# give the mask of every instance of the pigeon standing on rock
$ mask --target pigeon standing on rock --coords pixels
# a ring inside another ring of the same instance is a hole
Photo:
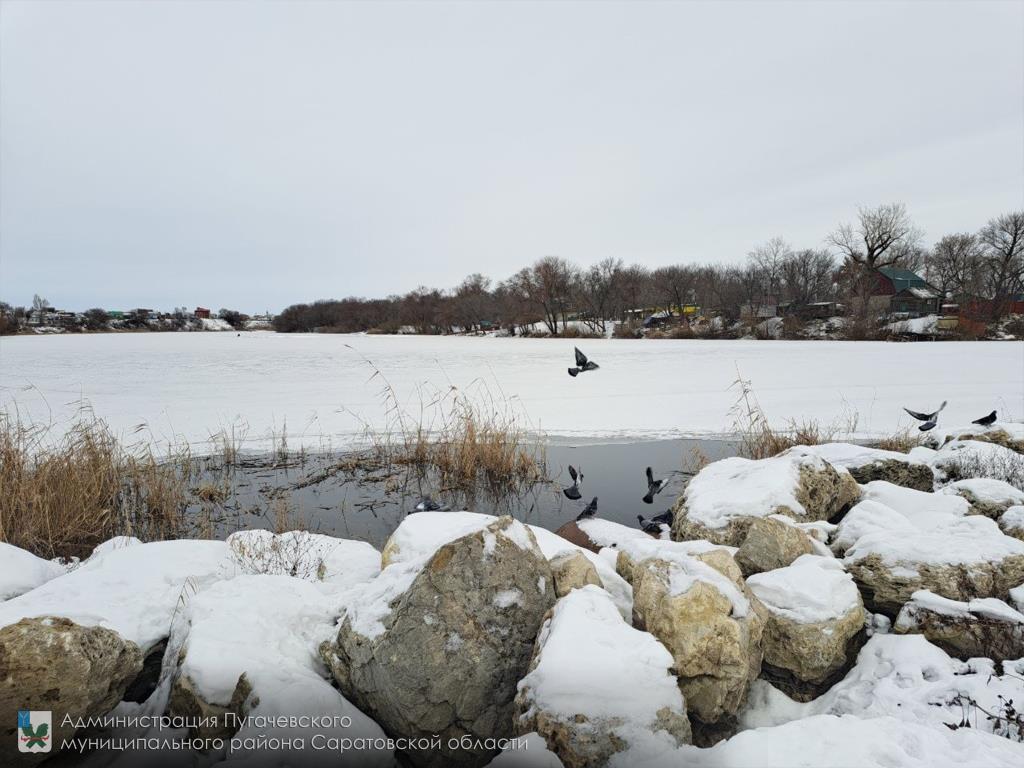
[[[670,509],[665,512],[655,516],[648,520],[641,515],[637,516],[639,524],[643,531],[651,535],[656,536],[661,536],[663,526],[671,526],[674,518],[674,514]]]
[[[928,414],[916,412],[904,407],[904,410],[912,417],[924,423],[919,426],[919,431],[925,432],[930,430],[936,426],[939,413],[946,407],[948,401],[943,401],[939,408],[935,412]]]
[[[997,413],[994,409],[991,413],[986,416],[973,421],[971,423],[986,427],[992,425],[996,421]]]
[[[422,512],[426,511],[430,512],[439,511],[449,511],[449,508],[445,505],[440,504],[432,499],[431,496],[428,495],[423,497],[419,503],[414,507],[413,512]]]
[[[594,497],[592,500],[577,517],[577,521],[592,518],[597,515],[598,502],[598,498]]]
[[[648,486],[647,494],[643,498],[644,503],[652,504],[656,494],[660,493],[667,483],[666,479],[655,480],[653,476],[652,467],[646,467],[646,475]]]
[[[569,376],[576,377],[579,373],[598,369],[599,367],[596,363],[589,361],[585,354],[581,352],[578,347],[574,347],[575,355],[576,367],[568,368]]]
[[[563,492],[566,497],[572,500],[577,500],[581,498],[581,494],[579,490],[579,484],[583,477],[582,471],[577,472],[577,470],[570,464],[568,468],[569,473],[574,483],[570,487],[563,489]]]

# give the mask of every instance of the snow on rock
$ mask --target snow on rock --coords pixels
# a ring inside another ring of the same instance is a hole
[[[94,548],[87,561],[97,559],[110,552],[139,545],[143,543],[140,539],[132,536],[116,536],[98,545]]]
[[[1002,533],[994,521],[981,516],[967,514],[967,502],[959,496],[923,493],[876,481],[865,488],[864,500],[853,507],[839,525],[833,545],[844,557],[844,562],[863,592],[870,610],[894,617],[916,590],[928,589],[951,599],[1004,595],[1008,589],[1024,580],[1024,543]]]
[[[986,478],[1004,481],[1018,488],[1024,488],[1024,455],[1014,450],[993,442],[973,440],[954,440],[942,446],[936,453],[930,462],[940,483],[950,483],[959,480],[978,478]]]
[[[969,502],[972,514],[981,514],[996,520],[1010,507],[1024,504],[1024,492],[1004,481],[990,478],[971,478],[956,481],[941,488],[940,493],[961,496]]]
[[[381,570],[381,554],[368,543],[301,531],[276,534],[266,530],[258,529],[235,532],[227,538],[232,561],[225,575],[246,574],[286,575],[343,586],[351,586],[373,579]]]
[[[927,462],[904,453],[873,448],[847,443],[828,443],[809,447],[811,450],[834,466],[846,469],[858,483],[866,483],[876,480],[884,480],[894,484],[924,491],[932,491],[934,484],[934,474]]]
[[[591,585],[575,590],[557,602],[537,639],[529,673],[520,681],[515,704],[520,731],[537,731],[565,766],[635,765],[634,750],[648,758],[653,751],[667,752],[691,741],[691,731],[682,694],[671,671],[673,656],[651,634],[635,629],[623,620],[607,593]]]
[[[1024,505],[1009,507],[1000,517],[998,522],[999,526],[1004,533],[1018,539],[1024,540]]]
[[[950,654],[964,659],[982,656],[995,659],[1009,659],[1024,658],[1024,615],[1001,600],[994,598],[978,598],[965,601],[950,600],[926,590],[913,593],[911,600],[901,609],[894,627],[897,633],[919,633]]]
[[[939,426],[926,435],[925,440],[927,446],[933,448],[939,448],[952,441],[973,440],[990,442],[1005,446],[1019,452],[1024,451],[1024,423],[997,421],[987,427],[973,424],[950,429]]]
[[[113,629],[124,638],[137,644],[145,653],[167,635],[172,616],[183,597],[216,581],[229,556],[227,543],[215,541],[178,540],[148,543],[107,551],[65,575],[49,581],[29,592],[0,604],[0,628],[26,617],[63,616],[85,626],[99,626]]]
[[[842,680],[821,696],[806,703],[795,702],[764,681],[758,681],[752,689],[748,706],[740,713],[740,727],[759,730],[793,721],[807,723],[823,715],[842,716],[842,719],[877,724],[880,718],[896,718],[909,734],[918,727],[938,741],[951,734],[944,724],[960,722],[965,710],[954,700],[961,694],[978,702],[979,706],[991,711],[998,708],[1000,695],[1006,698],[1020,698],[1020,680],[1000,674],[1000,667],[988,659],[973,659],[965,663],[951,657],[920,635],[876,634],[869,639],[858,655],[856,663]],[[1012,746],[1019,758],[1023,746],[1007,739],[990,737],[993,725],[979,714],[976,723],[972,715],[972,728],[955,732],[955,739],[969,744],[975,736],[989,736],[975,742],[975,749],[983,750],[986,744],[1001,742]],[[980,755],[964,760],[964,766],[990,765]],[[1002,671],[1015,674],[1012,662],[1003,662]],[[935,765],[952,764],[946,759],[941,759]],[[801,764],[818,765],[815,760]],[[900,765],[882,761],[882,765]]]
[[[333,636],[341,587],[282,575],[244,575],[217,583],[186,601],[184,621],[177,622],[169,644],[184,654],[176,669],[172,666],[164,671],[175,676],[170,702],[171,713],[186,716],[197,711],[210,712],[212,707],[231,709],[241,677],[245,676],[247,695],[236,715],[250,714],[256,717],[307,716],[351,718],[353,725],[309,728],[272,726],[265,728],[247,727],[237,734],[240,738],[254,737],[311,739],[317,733],[326,738],[385,738],[382,729],[353,706],[327,681],[327,671],[318,654],[318,647]],[[309,750],[303,765],[393,765],[392,751],[347,750],[339,756],[336,752]],[[243,750],[233,750],[231,757],[248,765],[274,766],[288,763],[287,751]]]
[[[53,579],[66,573],[65,567],[55,562],[42,559],[25,550],[4,542],[0,542],[0,602],[23,594]]]
[[[596,546],[597,551],[605,547],[616,547],[634,539],[643,540],[652,538],[649,534],[638,528],[629,526],[595,517],[578,521],[576,525]]]
[[[1022,584],[1009,590],[1008,594],[1009,594],[1010,601],[1018,611],[1024,613],[1024,584]]]
[[[821,692],[820,687],[828,682],[847,662],[850,642],[864,630],[865,614],[860,594],[852,578],[836,559],[804,554],[787,567],[750,576],[746,582],[749,589],[767,610],[768,614],[763,641],[765,668],[763,673],[798,699],[812,698]]]
[[[857,484],[846,470],[838,470],[808,446],[797,446],[771,458],[756,460],[732,457],[706,465],[689,483],[676,505],[672,533],[674,540],[703,539],[716,543],[739,546],[753,519],[781,513],[798,521],[829,520],[860,496]]]

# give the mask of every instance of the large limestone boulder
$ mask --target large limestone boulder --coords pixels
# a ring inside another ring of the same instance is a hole
[[[858,638],[863,639],[865,615],[862,599],[852,578],[836,559],[804,554],[787,567],[753,575],[747,579],[747,586],[767,610],[767,620],[762,643],[764,654],[764,671],[772,682],[794,698],[805,701],[814,698],[837,677],[854,657]]]
[[[1024,424],[1012,422],[996,422],[986,427],[972,424],[967,426],[948,429],[940,427],[926,434],[924,444],[929,447],[936,449],[940,449],[948,443],[956,441],[969,441],[988,442],[1005,447],[1018,453],[1024,454]]]
[[[602,582],[593,563],[589,560],[580,551],[566,551],[555,556],[550,561],[556,597],[563,597],[569,594],[572,590],[581,588],[587,585],[602,586]]]
[[[634,590],[634,624],[657,637],[673,655],[673,666],[690,713],[704,724],[727,723],[744,703],[751,683],[760,673],[762,656],[760,643],[764,625],[763,607],[745,590],[739,568],[728,554],[721,550],[710,550],[699,558],[679,555],[651,558],[632,565],[631,573]]]
[[[847,443],[829,443],[815,446],[811,449],[835,467],[846,469],[858,483],[865,484],[872,481],[882,480],[898,485],[924,491],[933,491],[935,480],[933,471],[927,462],[903,453]]]
[[[897,634],[920,634],[952,656],[964,659],[982,657],[999,660],[1024,658],[1024,614],[995,598],[988,598],[959,601],[950,600],[925,590],[914,592],[911,600],[903,606],[894,625]]]
[[[983,515],[997,521],[1008,508],[1018,505],[1024,505],[1024,492],[1004,481],[987,478],[973,478],[953,482],[940,489],[939,493],[960,496],[970,504],[970,513]]]
[[[835,468],[808,446],[797,446],[771,458],[756,461],[734,456],[705,466],[690,482],[675,505],[672,537],[677,540],[702,539],[715,543],[739,547],[755,519],[781,514],[800,522],[828,520],[838,515],[858,499],[859,490],[856,482],[846,470]]]
[[[73,735],[75,727],[63,725],[65,717],[75,719],[104,715],[120,702],[126,689],[142,668],[143,656],[138,646],[110,629],[80,625],[66,618],[49,616],[23,619],[0,629],[0,735],[3,739],[5,754],[15,753],[17,716],[19,710],[47,710],[52,712],[51,744],[59,745],[62,740]],[[48,756],[44,752],[31,755],[18,755],[27,762],[36,762]]]
[[[335,643],[321,646],[321,653],[343,693],[394,737],[441,739],[441,751],[409,751],[405,758],[414,765],[482,766],[496,753],[487,741],[512,736],[512,705],[517,683],[526,673],[540,624],[554,600],[551,570],[530,529],[509,517],[500,517],[483,527],[445,544],[428,557],[391,563],[358,594],[351,594]],[[468,736],[466,748],[451,748],[448,740]]]
[[[657,753],[670,753],[673,748],[691,742],[691,728],[682,694],[670,670],[674,657],[651,635],[633,628],[622,619],[607,593],[589,584],[560,599],[548,616],[539,634],[528,674],[521,681],[515,703],[518,733],[538,732],[566,768],[607,765],[614,755],[618,764],[631,764],[641,757],[650,760]]]
[[[736,561],[745,576],[786,567],[803,555],[811,554],[814,550],[810,537],[801,530],[774,517],[756,519],[750,526],[744,539],[735,556]]]
[[[923,493],[877,481],[864,486],[864,498],[842,520],[834,538],[833,547],[855,579],[869,610],[894,618],[915,591],[926,589],[953,600],[968,600],[978,597],[1004,597],[1010,588],[1024,581],[1024,542],[1005,535],[994,521],[980,515],[970,515],[968,502],[959,496]]]

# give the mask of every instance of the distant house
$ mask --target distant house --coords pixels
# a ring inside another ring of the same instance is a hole
[[[876,282],[869,300],[869,307],[874,314],[904,318],[913,318],[939,313],[943,300],[941,292],[921,277],[912,271],[896,267],[883,267],[876,270]]]
[[[194,312],[194,316],[199,319],[207,319],[211,318],[211,310],[207,308],[200,307],[196,307]]]

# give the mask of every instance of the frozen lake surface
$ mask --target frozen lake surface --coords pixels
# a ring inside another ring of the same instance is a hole
[[[1024,420],[1024,342],[933,343],[532,339],[318,335],[283,335],[266,333],[153,333],[1,338],[0,343],[0,402],[8,411],[16,406],[22,418],[49,422],[59,431],[85,402],[127,440],[188,441],[201,451],[213,433],[233,428],[253,450],[265,447],[268,438],[287,429],[288,445],[338,450],[363,441],[364,427],[385,428],[388,418],[381,396],[382,378],[372,378],[371,360],[415,419],[422,406],[453,385],[477,400],[510,401],[524,424],[556,441],[627,440],[720,435],[730,432],[738,373],[751,382],[759,402],[773,424],[806,419],[845,426],[856,416],[858,437],[884,435],[912,424],[901,406],[927,411],[949,399],[942,423],[960,425],[998,408],[1000,420]],[[566,374],[576,343],[602,368],[574,379]]]

